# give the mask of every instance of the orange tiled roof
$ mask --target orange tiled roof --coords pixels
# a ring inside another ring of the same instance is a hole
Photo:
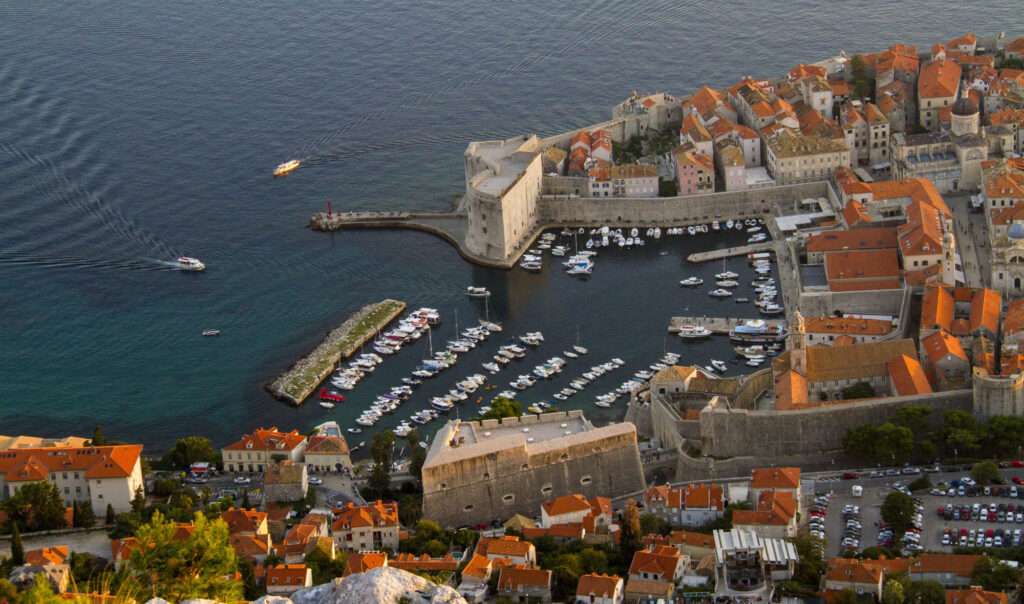
[[[484,546],[484,554],[490,557],[498,556],[503,557],[526,557],[534,548],[533,544],[525,541],[521,541],[514,537],[507,536],[494,539],[480,540],[480,545]]]
[[[521,588],[525,587],[530,588],[550,588],[552,571],[528,567],[524,565],[504,566],[499,577],[498,586],[498,591],[516,591]]]
[[[7,482],[39,481],[47,479],[50,473],[61,472],[83,472],[86,479],[123,478],[130,476],[139,461],[143,445],[115,445],[95,447],[64,447],[15,449],[0,451],[0,474],[4,475]]]
[[[580,540],[584,538],[585,534],[585,530],[584,523],[578,522],[573,523],[565,523],[555,524],[547,528],[541,527],[525,527],[521,530],[525,539],[533,540],[546,536],[555,538],[573,540]]]
[[[307,573],[307,568],[305,564],[284,564],[270,567],[266,571],[266,585],[273,585],[304,586],[306,581]]]
[[[449,554],[439,558],[433,558],[427,554],[423,554],[419,556],[409,553],[399,553],[397,556],[389,561],[388,565],[397,568],[405,570],[440,571],[455,571],[458,566],[458,561]]]
[[[907,222],[899,227],[900,249],[904,256],[925,255],[934,255],[942,252],[942,228],[940,214],[934,207],[913,200],[906,208]]]
[[[902,355],[888,362],[890,380],[898,396],[906,396],[931,393],[932,389],[918,360],[907,355]]]
[[[292,451],[307,439],[296,430],[286,433],[279,431],[275,425],[270,428],[258,428],[251,434],[244,435],[240,440],[225,447],[224,450],[257,450]]]
[[[67,562],[70,554],[68,546],[64,545],[56,545],[58,546],[47,547],[39,549],[28,550],[24,552],[25,564],[40,566],[50,564],[63,564]]]
[[[930,363],[934,364],[948,355],[950,355],[967,361],[967,357],[959,340],[947,332],[940,330],[921,340],[921,346],[924,351]]]
[[[968,589],[958,590],[946,590],[946,604],[1008,604],[1008,595],[1004,592],[985,591],[980,587],[974,586]]]
[[[638,550],[634,555],[629,570],[629,575],[638,575],[644,572],[658,575],[667,580],[673,580],[681,558],[680,554],[675,548],[654,545],[651,550]]]
[[[925,64],[921,69],[918,79],[918,98],[944,98],[956,96],[961,76],[961,67],[955,62],[951,60],[935,59]]]
[[[253,509],[232,508],[222,513],[221,518],[228,526],[230,533],[247,532],[255,532],[267,519],[267,513]]]
[[[977,562],[981,559],[981,555],[957,554],[941,554],[923,553],[910,565],[910,573],[947,573],[969,578]]]
[[[882,569],[869,561],[850,558],[833,558],[828,561],[828,569],[825,576],[826,581],[867,584],[877,584],[881,581],[883,573]]]
[[[800,480],[801,472],[799,467],[780,467],[776,468],[756,468],[752,472],[750,487],[754,489],[797,489],[800,484]]]
[[[994,290],[986,288],[980,288],[975,291],[971,301],[970,319],[970,328],[972,332],[983,329],[992,334],[997,334],[1002,301],[1000,294]]]
[[[464,576],[469,576],[481,581],[485,580],[491,574],[492,564],[490,559],[480,554],[474,553],[467,565],[463,569],[461,574]]]
[[[837,290],[837,282],[845,280],[872,280],[876,282],[890,280],[895,280],[898,288],[899,267],[896,250],[864,250],[862,251],[839,251],[827,253],[825,257],[825,269],[830,289]]]
[[[1024,329],[1024,299],[1010,301],[1007,311],[1003,320],[1003,330],[1004,334],[1014,334]]]
[[[335,510],[335,519],[332,526],[333,530],[349,530],[356,527],[391,526],[398,526],[399,522],[398,515],[398,504],[394,502],[385,502],[378,500],[365,506],[357,506],[353,503],[349,502],[342,508]]]
[[[615,575],[598,574],[584,574],[579,577],[576,594],[579,596],[590,596],[610,598],[616,593],[622,583],[622,579]],[[976,604],[965,602],[963,603],[949,603],[952,604]]]
[[[909,198],[931,206],[940,212],[944,217],[952,217],[951,211],[941,195],[932,182],[922,177],[898,181],[878,181],[866,184],[870,188],[873,200],[877,201],[886,199],[903,198]]]
[[[349,454],[349,448],[344,437],[340,436],[327,436],[317,435],[311,437],[304,455],[345,455]]]
[[[954,298],[948,289],[940,286],[931,286],[926,288],[923,297],[920,323],[922,328],[951,330],[954,313]]]
[[[843,216],[848,226],[853,227],[863,224],[872,222],[872,219],[865,209],[864,205],[855,199],[851,199],[846,205],[843,210]],[[895,235],[895,230],[892,231]]]
[[[820,317],[808,317],[805,321],[805,328],[808,333],[826,333],[837,334],[844,333],[851,334],[880,336],[891,332],[893,328],[891,321],[887,320],[852,317],[843,317],[824,316]]]
[[[361,552],[359,553],[353,553],[349,555],[346,563],[345,576],[361,573],[376,568],[388,565],[388,557],[386,553],[382,552]]]
[[[775,405],[776,410],[789,410],[806,406],[809,402],[807,382],[804,376],[793,370],[787,370],[778,375],[774,381]]]
[[[684,487],[683,492],[684,502],[686,509],[710,509],[721,511],[724,509],[723,498],[723,490],[721,485],[709,484],[689,484]]]
[[[251,558],[268,555],[271,549],[270,539],[269,535],[251,535],[233,534],[229,536],[229,543],[238,555],[242,557]]]

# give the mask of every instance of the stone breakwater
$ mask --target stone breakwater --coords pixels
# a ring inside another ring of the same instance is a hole
[[[298,406],[315,391],[330,374],[341,359],[350,356],[381,329],[396,318],[406,307],[406,302],[390,299],[386,299],[380,302],[366,305],[350,317],[339,327],[331,331],[319,345],[308,355],[300,359],[287,371],[265,388],[276,398]]]

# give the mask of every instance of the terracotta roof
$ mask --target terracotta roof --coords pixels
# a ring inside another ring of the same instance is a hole
[[[346,530],[359,527],[386,526],[399,526],[398,509],[398,504],[394,502],[385,502],[378,500],[365,506],[357,506],[351,502],[347,503],[344,507],[335,510],[335,519],[332,525],[333,531]]]
[[[492,565],[491,560],[485,556],[474,553],[470,560],[460,573],[464,576],[468,576],[473,577],[481,581],[485,580],[491,574]]]
[[[952,217],[951,211],[941,195],[930,180],[922,178],[915,178],[899,181],[878,181],[871,183],[865,183],[870,190],[874,201],[889,199],[909,198],[929,205],[933,207],[946,217]]]
[[[980,288],[975,291],[971,302],[970,319],[970,326],[972,333],[983,328],[993,335],[998,332],[999,320],[1002,302],[1001,295],[994,290],[986,288]]]
[[[862,379],[872,377],[888,376],[888,361],[901,355],[916,356],[917,350],[912,339],[900,339],[871,342],[864,342],[838,348],[825,346],[810,346],[806,348],[806,376],[809,382],[832,381],[847,379]]]
[[[687,509],[710,509],[721,511],[724,509],[723,498],[723,490],[721,485],[699,483],[701,484],[689,484],[685,486],[683,490],[684,504]]]
[[[25,448],[0,451],[0,474],[4,475],[7,482],[39,481],[47,479],[50,473],[61,472],[83,472],[86,479],[123,478],[129,477],[139,461],[143,445],[115,445],[113,446],[87,447],[76,448],[69,447]]]
[[[586,533],[584,523],[580,522],[566,523],[555,524],[547,528],[542,527],[522,528],[523,538],[532,540],[547,536],[560,539],[577,540],[583,539]]]
[[[943,232],[940,215],[934,207],[913,200],[906,208],[907,222],[898,228],[901,253],[905,256],[942,254]]]
[[[845,97],[850,95],[852,88],[850,84],[844,80],[829,80],[829,84],[832,89],[834,96],[838,96]]]
[[[910,565],[910,572],[915,573],[947,573],[969,578],[977,562],[981,559],[981,555],[955,554],[941,554],[923,553]]]
[[[673,582],[650,580],[631,577],[627,582],[625,588],[625,593],[632,595],[648,595],[664,597],[670,597],[675,588]]]
[[[843,216],[848,226],[853,227],[862,224],[872,222],[872,218],[867,213],[864,205],[855,199],[851,199],[846,205],[843,210]]]
[[[703,153],[687,150],[675,153],[677,164],[694,166],[700,169],[711,171],[714,170],[712,158]]]
[[[949,355],[959,358],[967,362],[967,356],[963,349],[959,339],[944,331],[940,330],[921,340],[921,348],[925,353],[930,363],[935,363]]]
[[[592,596],[610,598],[618,591],[622,583],[622,579],[615,575],[599,574],[584,574],[579,577],[576,594],[579,596]],[[949,603],[952,604],[976,604],[974,603],[959,603]]]
[[[932,389],[918,360],[907,355],[902,355],[888,362],[890,380],[898,396],[906,396],[931,393]]]
[[[382,552],[361,552],[349,554],[347,560],[344,575],[347,576],[364,572],[376,568],[388,565],[388,557],[386,553]]]
[[[56,545],[58,546],[47,547],[39,549],[28,550],[24,552],[25,563],[31,565],[37,566],[63,564],[67,562],[70,554],[68,546],[64,545]]]
[[[244,435],[240,440],[225,447],[224,450],[256,450],[279,451],[291,451],[303,443],[307,439],[296,430],[286,433],[279,431],[276,426],[269,428],[258,428],[251,434]]]
[[[775,405],[776,410],[789,410],[808,405],[809,401],[807,382],[804,376],[793,370],[788,370],[778,374],[774,381]]]
[[[828,561],[828,569],[825,576],[826,581],[867,584],[877,584],[881,581],[883,573],[881,568],[867,561],[850,558],[833,558]]]
[[[825,270],[830,289],[838,290],[839,281],[866,280],[871,285],[896,283],[895,287],[899,286],[899,267],[897,254],[896,250],[865,250],[863,251],[842,251],[830,252],[825,255]]]
[[[271,547],[270,538],[268,534],[262,535],[251,535],[233,534],[229,536],[229,543],[235,551],[240,557],[252,558],[257,557],[266,556],[270,553]]]
[[[944,98],[956,96],[961,76],[961,67],[955,62],[951,60],[934,59],[925,64],[920,71],[918,79],[918,98]]]
[[[1003,332],[1008,335],[1017,333],[1024,329],[1024,299],[1010,301],[1007,311],[1003,320]]]
[[[531,568],[524,565],[504,566],[499,577],[498,586],[498,591],[516,591],[520,588],[524,587],[529,588],[550,588],[552,571],[535,568]]]
[[[809,317],[805,319],[805,329],[807,333],[851,334],[875,336],[880,336],[890,333],[893,329],[892,321],[888,320],[853,317],[843,317],[824,316],[820,317]]]
[[[1004,49],[1005,52],[1014,53],[1024,53],[1024,37],[1019,37],[1005,44]]]
[[[525,541],[521,541],[517,538],[503,537],[493,539],[489,539],[485,545],[483,538],[480,543],[485,546],[484,553],[489,557],[527,557],[534,548],[533,544]]]
[[[739,124],[735,127],[741,138],[749,140],[758,140],[760,137],[755,130],[751,128],[744,125]]]
[[[807,252],[823,252],[853,250],[866,250],[895,249],[898,245],[896,228],[891,227],[872,227],[849,230],[835,231],[826,231],[812,234],[807,240],[806,246]]]
[[[998,592],[986,591],[977,586],[972,586],[971,588],[962,590],[946,590],[946,604],[1008,604],[1008,595],[1004,592]]]
[[[230,508],[221,514],[221,518],[228,526],[230,533],[249,532],[255,532],[267,519],[267,513],[253,509]]]
[[[399,553],[387,563],[390,566],[406,570],[437,571],[455,571],[458,567],[459,562],[450,554],[437,558],[433,558],[427,554],[423,554],[419,556],[409,553]]]
[[[797,505],[792,493],[785,491],[766,490],[759,494],[755,510],[734,510],[732,522],[734,526],[786,526],[795,518]]]
[[[925,289],[923,297],[920,326],[925,329],[941,329],[950,330],[954,314],[954,298],[948,289],[940,286],[930,286]]]
[[[711,549],[715,549],[715,545],[713,535],[706,533],[682,530],[674,530],[666,537],[662,537],[668,544],[673,546],[684,545]],[[645,545],[647,545],[647,537],[655,537],[651,542],[657,542],[657,538],[662,536],[648,535],[645,539]]]
[[[752,472],[750,484],[750,488],[757,489],[795,489],[799,488],[801,475],[800,468],[796,467],[778,467],[776,468],[755,468]]]
[[[269,585],[305,586],[308,570],[305,564],[285,564],[269,567],[266,572],[266,584]]]
[[[681,555],[674,547],[654,546],[649,550],[640,550],[635,552],[629,569],[629,575],[639,575],[643,572],[658,575],[667,580],[673,580],[678,566],[681,560]]]

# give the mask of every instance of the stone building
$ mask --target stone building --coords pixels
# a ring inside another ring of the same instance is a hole
[[[503,260],[514,252],[532,232],[537,220],[537,201],[542,191],[543,163],[539,139],[535,135],[515,137],[499,141],[483,141],[470,143],[464,154],[466,190],[467,230],[465,244],[468,250],[477,255],[490,260]]]
[[[942,109],[951,105],[956,101],[960,84],[961,74],[961,68],[959,64],[946,58],[943,52],[937,57],[923,65],[918,77],[919,122],[922,127],[933,132],[939,130],[940,126],[939,114]]]
[[[470,421],[452,420],[438,431],[428,452],[422,471],[424,515],[447,525],[459,526],[505,519],[517,513],[532,514],[544,501],[558,496],[579,493],[586,497],[602,496],[611,497],[644,489],[645,484],[640,460],[635,425],[627,422],[596,428],[578,410],[495,420]]]
[[[306,465],[290,460],[285,460],[268,466],[264,476],[264,503],[291,502],[301,501],[305,496],[308,490],[308,475]]]
[[[336,548],[353,552],[387,549],[393,551],[398,551],[400,527],[397,503],[378,500],[364,506],[358,506],[350,502],[338,511],[331,526]]]
[[[339,472],[352,469],[349,448],[344,436],[335,436],[315,435],[310,438],[304,456],[305,463],[310,471],[327,472]]]
[[[766,138],[766,166],[770,175],[780,185],[830,179],[837,168],[851,165],[851,152],[844,141],[821,137],[796,134],[788,130],[781,130],[777,134]]]
[[[224,469],[229,472],[263,472],[266,467],[277,461],[290,460],[296,462],[302,461],[307,442],[306,437],[293,430],[289,432],[282,432],[275,426],[268,428],[258,428],[251,434],[246,434],[239,440],[221,449]]]

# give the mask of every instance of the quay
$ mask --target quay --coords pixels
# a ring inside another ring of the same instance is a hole
[[[287,371],[264,388],[277,399],[289,402],[295,406],[300,406],[320,385],[331,373],[339,361],[350,356],[366,342],[373,338],[377,332],[397,317],[406,308],[406,302],[386,298],[385,300],[365,306],[351,316],[340,326],[329,333],[322,342],[308,355],[300,359]]]
[[[699,263],[731,257],[738,256],[744,256],[750,253],[763,252],[775,252],[773,242],[767,241],[762,243],[746,245],[702,252],[692,253],[687,256],[687,261],[693,263]]]
[[[678,333],[682,325],[702,325],[715,334],[728,334],[732,328],[744,321],[751,320],[747,318],[723,317],[686,316],[676,316],[671,318],[668,329],[669,333]],[[785,320],[777,319],[763,319],[765,323],[773,327],[786,324]]]

